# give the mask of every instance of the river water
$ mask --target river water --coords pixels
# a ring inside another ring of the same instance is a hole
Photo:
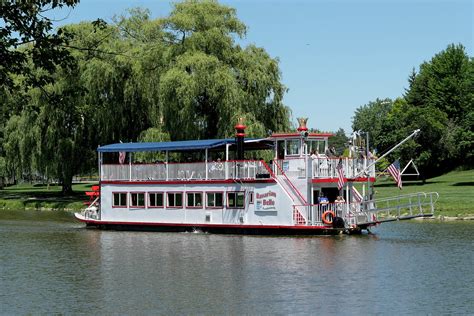
[[[424,222],[414,221],[383,224],[373,229],[373,233],[358,236],[298,237],[266,237],[215,235],[194,233],[161,233],[104,231],[89,229],[74,221],[71,214],[47,212],[14,212],[0,211],[0,314],[78,314],[82,313],[129,314],[204,314],[211,315],[234,314],[341,314],[346,315],[377,314],[474,314],[474,222]]]

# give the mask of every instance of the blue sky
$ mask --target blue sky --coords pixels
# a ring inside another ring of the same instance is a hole
[[[279,59],[283,83],[290,89],[283,100],[292,110],[294,123],[299,116],[309,117],[308,126],[325,131],[335,131],[342,126],[348,134],[351,130],[351,119],[356,108],[378,98],[395,98],[402,95],[407,85],[407,79],[413,67],[417,68],[423,61],[427,61],[451,43],[465,45],[468,55],[473,57],[473,8],[473,2],[469,0],[371,0],[359,1],[337,0],[332,1],[306,0],[265,0],[261,1],[239,0],[220,0],[225,4],[236,8],[239,19],[248,26],[247,38],[241,44],[252,43],[265,49],[271,56]],[[150,9],[153,18],[165,16],[171,11],[170,1],[82,0],[63,23],[70,23],[101,18],[109,22],[115,14],[120,14],[130,7],[144,7]],[[65,16],[63,11],[57,18]]]

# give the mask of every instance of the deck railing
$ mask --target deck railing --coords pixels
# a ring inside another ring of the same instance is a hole
[[[224,180],[233,179],[237,180],[248,179],[267,178],[271,177],[270,170],[264,161],[252,160],[246,160],[242,161],[204,162],[180,163],[166,163],[144,164],[103,164],[101,167],[101,181],[162,181],[197,180]]]
[[[407,219],[416,217],[429,216],[434,214],[434,205],[440,196],[435,192],[419,192],[393,197],[352,203],[343,202],[335,203],[323,203],[307,205],[294,205],[300,210],[306,209],[307,212],[303,214],[308,218],[308,225],[318,225],[323,223],[322,217],[326,211],[330,211],[334,212],[335,216],[342,217],[348,226],[389,221],[400,219]]]
[[[331,158],[324,156],[320,156],[320,157],[312,159],[308,157],[307,161],[311,171],[308,170],[308,176],[312,178],[338,178],[337,167],[340,160],[341,160],[345,176],[348,178],[361,177],[375,177],[375,165],[372,165],[375,160],[374,159],[342,158]],[[306,177],[306,167],[305,158],[291,158],[289,159],[281,159],[275,160],[288,177]],[[277,175],[281,173],[276,167],[274,171]],[[370,167],[366,170],[369,165]]]

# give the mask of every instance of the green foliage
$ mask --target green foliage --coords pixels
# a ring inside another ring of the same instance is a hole
[[[418,137],[409,141],[390,155],[389,160],[401,159],[402,163],[414,159],[424,177],[431,177],[451,170],[461,165],[472,168],[474,151],[474,134],[473,130],[474,122],[474,83],[473,60],[467,56],[463,46],[459,45],[449,45],[447,49],[437,54],[428,62],[421,64],[419,74],[414,69],[409,78],[409,87],[404,98],[399,98],[394,101],[387,99],[383,101],[378,99],[357,109],[353,121],[353,128],[368,131],[373,139],[372,145],[381,153],[398,143],[416,129],[420,129],[422,133]]]
[[[163,132],[158,128],[149,128],[141,133],[138,140],[141,142],[163,142],[170,141],[170,137],[168,133]],[[165,161],[166,157],[164,153],[158,152],[160,153],[148,152],[136,152],[135,157],[136,161],[143,162],[149,162],[147,163],[158,161]],[[168,157],[171,158],[173,157]]]
[[[216,1],[202,1],[176,2],[170,16],[152,21],[148,10],[132,9],[125,14],[114,18],[114,23],[108,24],[101,20],[65,26],[56,34],[51,33],[50,21],[46,19],[38,34],[49,40],[40,48],[35,45],[18,48],[13,44],[8,48],[23,68],[17,71],[19,75],[9,77],[12,83],[21,87],[24,92],[11,94],[8,88],[1,87],[0,138],[3,144],[0,155],[5,157],[9,178],[41,177],[46,180],[58,179],[63,186],[64,194],[71,190],[72,175],[94,169],[96,165],[95,150],[98,145],[123,141],[155,141],[225,137],[233,137],[236,120],[243,116],[248,126],[247,135],[255,137],[266,136],[269,130],[276,131],[288,130],[290,110],[281,102],[286,89],[282,84],[277,60],[270,57],[264,50],[253,45],[243,48],[235,43],[236,38],[245,37],[246,27],[237,17],[234,9],[220,4]],[[25,3],[5,2],[8,10],[16,5],[21,9],[33,9],[24,16],[32,23],[41,19],[37,12],[49,1],[37,1],[29,6]],[[159,154],[136,154],[135,158],[141,161],[163,160]],[[73,5],[78,1],[54,1],[55,6]],[[47,78],[31,88],[31,78]],[[1,67],[2,75],[10,74],[13,70]],[[16,24],[8,24],[10,37]],[[42,50],[46,55],[35,54],[37,48]],[[46,61],[37,65],[37,56]]]
[[[444,130],[438,139],[443,145],[437,147],[442,147],[447,152],[441,153],[440,159],[436,159],[436,164],[443,165],[442,171],[448,170],[454,166],[461,164],[473,166],[474,162],[474,134],[473,130],[474,122],[474,60],[467,55],[463,46],[451,44],[445,50],[435,55],[430,62],[426,62],[421,65],[419,73],[412,80],[405,97],[408,103],[415,107],[425,109],[424,114],[440,111],[446,115],[444,119],[437,115],[436,123],[444,125]],[[448,157],[450,166],[446,166]]]
[[[387,124],[387,117],[395,102],[390,99],[377,99],[375,101],[371,102],[356,109],[353,119],[352,127],[354,131],[358,131],[369,132],[370,137],[369,141],[369,145],[372,145],[372,148],[382,149],[380,143],[388,136],[383,129]]]
[[[337,153],[344,155],[345,150],[348,146],[348,142],[349,140],[345,133],[344,129],[340,128],[333,136],[329,138],[328,144],[330,147],[333,146],[335,147]],[[348,150],[346,154],[347,156],[348,154]]]
[[[80,1],[76,0],[39,0],[25,1],[3,0],[0,3],[0,85],[10,89],[15,86],[14,75],[20,75],[25,76],[27,85],[40,86],[53,81],[49,74],[53,74],[58,65],[70,62],[69,52],[65,47],[71,36],[60,29],[56,33],[52,33],[52,23],[45,13],[50,10],[66,6],[73,7]],[[45,71],[35,73],[32,69],[40,69]]]
[[[237,18],[234,9],[223,6],[214,1],[185,1],[176,5],[169,18],[164,20],[166,36],[172,40],[169,49],[170,65],[161,78],[161,83],[159,88],[165,126],[173,139],[228,137],[234,134],[232,122],[236,122],[236,117],[245,116],[251,122],[256,134],[260,135],[265,134],[268,129],[273,131],[286,129],[289,125],[288,117],[289,111],[282,103],[283,94],[286,89],[280,82],[280,74],[277,61],[273,59],[262,49],[252,45],[244,49],[234,43],[234,36],[241,37],[245,35],[245,26]]]

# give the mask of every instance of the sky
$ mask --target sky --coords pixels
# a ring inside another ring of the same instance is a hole
[[[296,124],[296,117],[309,117],[308,127],[326,131],[336,131],[342,127],[348,135],[352,130],[352,118],[357,108],[377,99],[401,97],[408,86],[407,79],[413,68],[418,69],[419,65],[444,49],[451,43],[464,45],[469,56],[473,57],[474,9],[473,0],[366,0],[362,1],[336,0],[294,0],[220,0],[221,3],[235,8],[239,19],[248,27],[246,39],[238,42],[244,46],[250,44],[262,47],[274,58],[278,58],[283,82],[288,89],[283,101],[292,110],[292,121]],[[138,7],[149,8],[152,18],[168,16],[173,2],[160,0],[81,0],[78,6],[67,14],[59,11],[57,18],[67,17],[61,24],[101,18],[110,23],[113,16],[124,13],[127,8]]]

